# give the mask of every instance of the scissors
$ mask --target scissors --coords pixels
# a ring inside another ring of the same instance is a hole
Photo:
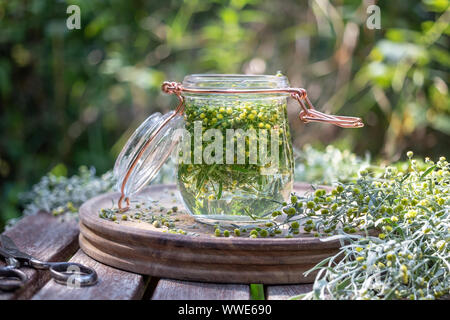
[[[28,279],[27,275],[18,268],[25,266],[42,270],[49,270],[52,277],[56,282],[64,285],[85,286],[94,285],[97,281],[98,277],[95,270],[77,263],[69,262],[46,262],[36,259],[30,255],[20,251],[15,244],[12,239],[5,235],[0,235],[0,257],[4,258],[7,265],[4,267],[0,267],[0,290],[7,291],[12,291],[22,287]]]

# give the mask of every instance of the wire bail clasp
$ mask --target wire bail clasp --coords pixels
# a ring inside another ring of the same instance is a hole
[[[343,116],[329,115],[321,112],[315,109],[308,97],[305,89],[301,88],[269,89],[228,89],[224,90],[216,89],[212,89],[184,88],[181,83],[165,81],[162,86],[162,91],[169,94],[175,94],[178,98],[180,102],[177,108],[177,111],[184,106],[184,100],[182,96],[182,92],[193,93],[204,93],[209,94],[213,93],[224,94],[238,94],[247,93],[251,94],[260,93],[287,93],[299,103],[302,110],[300,111],[299,118],[302,121],[306,123],[311,122],[323,122],[328,123],[345,128],[360,128],[364,126],[361,118],[357,117]]]
[[[357,117],[343,116],[329,115],[316,110],[307,96],[306,90],[301,88],[296,89],[294,88],[289,89],[292,98],[294,98],[300,105],[302,109],[300,112],[299,117],[300,120],[306,123],[311,122],[323,122],[332,124],[340,127],[347,128],[360,128],[364,126],[361,118]]]

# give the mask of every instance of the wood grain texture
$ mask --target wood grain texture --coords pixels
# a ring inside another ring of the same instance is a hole
[[[305,278],[302,274],[327,257],[335,253],[340,246],[339,241],[323,242],[305,233],[293,239],[279,238],[262,238],[252,239],[247,237],[219,238],[204,234],[195,237],[168,233],[154,227],[149,223],[140,223],[129,221],[120,224],[97,217],[100,210],[111,205],[112,201],[117,201],[119,193],[110,193],[91,199],[80,208],[80,247],[91,257],[108,265],[137,273],[173,279],[222,283],[254,283],[275,284],[310,283],[314,279],[315,273]],[[176,189],[174,185],[156,185],[146,188],[141,196],[162,197]],[[296,191],[300,193],[310,189],[309,185],[297,184]]]
[[[54,280],[50,280],[37,294],[33,296],[32,300],[124,300],[129,300],[140,299],[144,293],[148,277],[112,268],[95,261],[79,250],[70,261],[79,263],[91,267],[96,270],[99,278],[97,284],[87,287],[76,288],[58,284]]]
[[[25,217],[21,220],[12,228],[3,233],[10,237],[15,242],[19,249],[43,261],[66,261],[78,248],[78,236],[79,230],[76,220],[62,221],[48,213],[41,212],[35,215]],[[29,278],[24,287],[11,293],[5,293],[0,291],[0,300],[17,299],[28,299],[51,278],[48,271],[39,271],[28,268],[20,269],[25,272]],[[4,265],[3,261],[0,261],[0,265]]]
[[[313,283],[309,284],[292,285],[274,286],[266,286],[266,300],[286,300],[294,296],[305,293],[310,292],[313,287]]]
[[[217,284],[215,283],[205,283],[182,281],[166,279],[160,279],[156,287],[151,300],[250,300],[250,289],[248,285]]]

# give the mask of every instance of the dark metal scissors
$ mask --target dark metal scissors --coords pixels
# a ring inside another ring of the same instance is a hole
[[[60,284],[78,286],[89,286],[95,284],[98,278],[97,274],[94,269],[82,265],[77,263],[69,262],[47,262],[41,261],[19,250],[13,241],[7,235],[0,235],[0,256],[4,258],[7,265],[4,267],[0,267],[0,290],[11,291],[19,288],[23,286],[27,280],[27,275],[22,271],[18,269],[22,266],[26,266],[36,269],[49,270],[53,279]]]

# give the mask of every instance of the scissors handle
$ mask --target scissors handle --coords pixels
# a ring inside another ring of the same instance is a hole
[[[78,287],[90,286],[95,284],[97,282],[98,278],[97,274],[95,270],[89,267],[82,265],[78,263],[70,262],[43,262],[36,259],[31,259],[30,263],[33,268],[40,269],[49,269],[52,277],[56,282],[67,286]]]
[[[59,263],[50,263],[50,268],[49,268],[52,278],[58,283],[63,284],[67,286],[79,287],[90,286],[96,284],[98,278],[97,274],[95,270],[91,268],[77,263],[69,262],[61,262]]]
[[[0,269],[0,290],[3,291],[12,291],[21,288],[26,282],[28,278],[27,277],[25,273],[17,269],[15,269],[11,267],[3,267],[1,268]]]

